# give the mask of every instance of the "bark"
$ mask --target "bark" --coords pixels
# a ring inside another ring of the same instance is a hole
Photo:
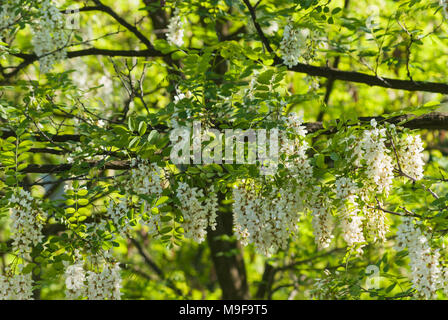
[[[250,295],[247,280],[246,269],[241,247],[238,241],[227,239],[233,236],[233,218],[231,210],[220,210],[218,213],[216,231],[208,230],[207,239],[211,253],[211,256],[219,283],[222,290],[222,298],[226,300],[232,299],[237,300],[249,299]],[[223,200],[223,195],[220,193],[220,199]]]

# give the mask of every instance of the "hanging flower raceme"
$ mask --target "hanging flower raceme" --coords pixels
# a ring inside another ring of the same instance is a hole
[[[291,68],[292,67],[298,64],[300,57],[304,56],[307,47],[306,43],[309,33],[309,29],[296,29],[290,22],[284,27],[283,37],[280,43],[280,51],[284,64]]]
[[[46,216],[46,214],[39,209],[42,206],[38,200],[33,198],[29,192],[19,188],[11,197],[9,200],[11,206],[10,211],[12,237],[12,251],[17,253],[21,257],[27,256],[31,251],[33,247],[42,242],[43,237],[42,230]]]
[[[33,282],[31,273],[27,274],[17,274],[9,276],[0,275],[0,300],[33,300]]]
[[[280,51],[284,64],[290,68],[298,64],[301,58],[304,62],[309,62],[316,57],[316,49],[326,47],[328,41],[325,35],[320,30],[313,30],[306,28],[302,28],[302,29],[295,27],[290,20],[286,26],[285,26],[282,39],[279,46]]]
[[[384,242],[387,240],[386,235],[389,230],[389,225],[388,225],[385,212],[376,208],[372,206],[364,206],[363,211],[365,214],[366,220],[366,224],[365,229],[368,237],[373,241],[377,241]]]
[[[76,261],[72,264],[66,264],[65,274],[66,294],[66,298],[70,300],[85,298],[89,300],[120,300],[122,295],[121,290],[121,281],[120,268],[118,263],[112,263],[106,262],[104,258],[110,257],[110,253],[104,252],[105,257],[101,257],[96,255],[89,257],[91,263],[95,270],[85,270],[84,262],[80,256],[76,253]]]
[[[77,299],[80,297],[85,296],[86,288],[85,289],[86,273],[84,270],[82,261],[77,261],[73,264],[66,266],[65,272],[66,298],[72,300]]]
[[[303,123],[302,118],[293,113],[289,113],[287,117],[282,117],[287,128],[286,132],[281,132],[280,141],[280,153],[286,155],[286,159],[283,163],[286,169],[288,169],[289,173],[296,183],[304,188],[312,179],[312,168],[306,153],[309,147],[308,143],[305,139],[307,132],[306,128],[302,125]],[[287,137],[287,133],[293,134],[294,138],[290,139]]]
[[[143,159],[138,158],[133,160],[131,164],[132,167],[126,188],[133,191],[134,194],[152,195],[160,196],[163,190],[163,181],[164,174],[163,169],[156,164]]]
[[[89,300],[121,300],[121,291],[120,293],[121,283],[120,268],[117,262],[113,265],[105,264],[101,272],[88,271],[86,279],[87,283],[86,295]]]
[[[121,197],[116,200],[112,200],[108,207],[106,214],[109,219],[110,219],[120,235],[124,237],[130,233],[132,229],[130,222],[129,215],[128,215],[131,209],[130,200],[128,197]]]
[[[181,47],[184,43],[183,39],[184,33],[183,24],[182,19],[180,15],[180,9],[176,8],[170,20],[168,25],[168,29],[167,38],[168,42],[176,46]]]
[[[385,145],[386,137],[386,128],[377,128],[377,124],[375,120],[372,120],[371,124],[373,128],[370,130],[365,130],[360,140],[354,148],[355,166],[359,166],[364,165],[366,176],[367,174],[368,183],[371,183],[375,189],[377,193],[383,193],[388,196],[392,184],[394,164],[392,156],[390,155],[391,151],[387,149]]]
[[[397,147],[398,159],[401,169],[405,174],[416,180],[419,180],[423,178],[424,165],[423,154],[424,149],[422,141],[420,135],[416,134],[415,135],[407,134],[404,138],[400,140]]]
[[[295,193],[290,190],[273,187],[267,194],[263,194],[258,190],[254,182],[243,183],[232,190],[234,202],[233,206],[234,228],[238,239],[245,245],[250,243],[254,244],[258,251],[265,255],[269,255],[279,249],[284,249],[288,242],[290,235],[294,235],[298,232],[299,211],[301,207],[301,198]]]
[[[312,218],[312,222],[313,232],[318,249],[323,249],[329,247],[331,242],[334,237],[332,234],[333,226],[333,218],[331,213],[332,205],[331,201],[327,193],[321,192],[321,186],[313,186],[313,192],[309,194],[312,195],[306,199],[307,205],[311,213]]]
[[[179,206],[182,213],[183,219],[182,227],[185,231],[184,236],[199,243],[205,240],[208,225],[213,229],[216,227],[216,221],[218,202],[217,197],[213,189],[209,192],[208,197],[205,197],[203,190],[196,187],[191,187],[186,183],[180,182],[175,192],[180,204]]]
[[[17,14],[17,9],[21,4],[21,0],[3,0],[0,9],[0,37],[4,37],[8,34],[10,30],[7,30],[17,23],[20,19],[20,14]]]
[[[427,235],[424,234],[420,228],[421,222],[411,217],[404,217],[401,224],[398,228],[397,237],[397,250],[403,250],[407,248],[409,253],[410,264],[413,286],[417,291],[419,296],[428,299],[434,299],[436,296],[436,291],[441,288],[443,282],[442,276],[443,276],[441,267],[439,263],[440,253],[436,250],[432,250]]]
[[[343,239],[347,242],[349,248],[358,244],[357,252],[362,254],[362,247],[365,240],[362,227],[364,218],[361,214],[361,211],[356,200],[359,189],[356,184],[350,178],[342,177],[335,180],[336,198],[342,200],[342,202],[339,208]]]
[[[33,34],[32,43],[34,47],[34,51],[39,60],[41,73],[46,73],[50,71],[55,63],[56,62],[65,58],[66,56],[66,47],[68,43],[68,37],[64,29],[65,21],[62,14],[50,0],[44,0],[39,11],[41,14],[36,22],[32,23],[32,30]]]

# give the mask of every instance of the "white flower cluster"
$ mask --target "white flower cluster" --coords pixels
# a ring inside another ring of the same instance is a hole
[[[280,51],[284,64],[291,68],[299,63],[301,57],[306,63],[315,58],[317,48],[326,48],[328,41],[326,37],[321,31],[308,29],[307,28],[301,29],[295,28],[293,24],[290,22],[284,27],[283,37],[280,43]]]
[[[24,257],[30,253],[33,247],[40,243],[43,238],[42,230],[43,226],[43,222],[46,218],[46,214],[39,210],[40,204],[34,199],[30,193],[22,189],[18,189],[15,194],[10,197],[9,201],[11,205],[10,212],[12,238],[13,242],[12,245],[13,251],[18,253],[19,256]]]
[[[16,9],[20,6],[21,1],[19,0],[4,0],[1,5],[0,8],[0,37],[2,37],[6,36],[9,31],[8,29],[10,28],[18,21],[19,17],[16,13]]]
[[[101,263],[102,267],[102,270],[97,272],[93,271],[85,271],[83,261],[78,258],[77,259],[74,264],[66,266],[65,272],[66,298],[70,300],[78,299],[86,297],[90,300],[121,300],[121,281],[120,268],[118,263]],[[94,260],[99,260],[94,257],[93,256]]]
[[[372,241],[376,241],[385,242],[386,240],[386,235],[389,230],[389,226],[387,222],[386,215],[385,211],[370,207],[366,206],[362,209],[365,213],[366,219],[366,224],[365,228],[367,233],[370,237]]]
[[[218,202],[217,196],[212,189],[206,198],[203,191],[203,190],[196,187],[191,187],[186,183],[180,182],[175,194],[180,202],[180,207],[183,217],[183,222],[182,226],[185,231],[185,237],[200,243],[205,240],[206,234],[206,229],[209,225],[213,230],[216,226],[216,221]]]
[[[65,47],[68,41],[68,37],[65,31],[64,32],[65,21],[62,14],[50,0],[44,0],[40,9],[41,14],[36,22],[32,26],[33,36],[32,43],[36,54],[39,59],[41,73],[46,73],[50,71],[56,61],[64,59],[66,56],[66,51]]]
[[[302,118],[294,113],[290,113],[287,117],[282,117],[287,127],[287,132],[294,134],[294,139],[288,139],[285,132],[281,132],[280,141],[280,153],[285,154],[286,158],[284,165],[289,171],[291,175],[299,185],[304,186],[311,180],[313,171],[306,153],[309,147],[309,143],[304,139],[307,133],[306,127],[302,126]]]
[[[132,167],[128,181],[127,189],[133,191],[133,193],[146,195],[151,196],[161,196],[163,189],[163,183],[164,173],[163,169],[159,167],[156,163],[151,163],[147,160],[138,158],[132,160],[131,165]],[[149,209],[146,206],[145,209]]]
[[[417,291],[420,297],[428,299],[434,299],[436,296],[436,291],[441,288],[443,281],[442,277],[443,275],[439,260],[440,255],[438,250],[432,250],[429,243],[427,236],[421,231],[420,227],[421,222],[411,217],[404,217],[401,224],[399,225],[397,235],[397,250],[401,250],[408,249],[409,255],[413,286]]]
[[[299,58],[306,54],[307,44],[306,44],[308,36],[310,31],[307,29],[301,29],[301,30],[294,28],[294,26],[289,23],[284,27],[283,37],[280,43],[280,50],[284,64],[291,68],[299,63]]]
[[[24,275],[20,274],[9,276],[0,275],[0,300],[33,300],[33,284],[31,272]]]
[[[121,283],[120,268],[118,263],[111,266],[108,264],[104,265],[103,270],[99,272],[88,271],[86,279],[87,283],[86,294],[89,300],[121,300]]]
[[[422,141],[420,135],[416,134],[417,135],[407,135],[401,140],[397,151],[400,165],[403,172],[416,180],[419,180],[423,178],[423,166],[424,168],[423,152],[424,150]]]
[[[364,217],[360,215],[360,210],[357,202],[356,201],[359,189],[355,182],[348,178],[344,177],[341,177],[335,180],[336,198],[342,200],[343,202],[339,209],[341,212],[341,225],[343,233],[343,237],[349,247],[356,245],[359,245],[358,249],[358,253],[362,253],[362,244],[365,240],[362,228]]]
[[[393,178],[393,168],[394,170],[393,158],[389,155],[390,151],[385,147],[386,135],[386,128],[377,128],[377,124],[375,120],[371,120],[371,124],[373,128],[370,130],[365,130],[361,139],[354,148],[355,164],[357,166],[361,165],[361,161],[365,161],[366,171],[367,177],[370,183],[372,183],[378,193],[384,193],[388,196]]]
[[[331,242],[334,237],[332,234],[333,226],[333,220],[331,212],[331,201],[326,193],[321,192],[321,187],[315,186],[311,195],[306,201],[311,212],[313,232],[318,249],[323,249],[329,247]]]
[[[70,300],[78,299],[80,297],[85,295],[85,285],[86,277],[82,261],[76,261],[75,263],[66,267],[65,272],[66,298]]]
[[[176,46],[181,47],[184,43],[183,39],[184,33],[183,24],[182,19],[180,15],[180,9],[176,8],[169,22],[168,27],[168,31],[167,38],[168,42]]]
[[[254,244],[258,251],[263,254],[268,256],[272,252],[286,247],[290,235],[294,235],[298,231],[299,211],[301,206],[301,202],[298,194],[287,190],[275,187],[264,196],[257,190],[254,181],[246,185],[242,184],[233,190],[233,196],[234,202],[233,206],[234,226],[238,240],[239,238],[244,246],[250,243]]]
[[[305,137],[307,133],[306,127],[302,125],[303,121],[302,117],[293,112],[292,112],[282,119],[285,121],[286,127],[296,135],[298,136]]]
[[[132,229],[128,216],[129,211],[131,210],[129,204],[130,199],[127,196],[118,198],[116,203],[113,199],[108,207],[106,214],[108,218],[112,221],[114,226],[116,227],[119,234],[124,237],[130,233]]]
[[[132,229],[128,215],[131,209],[131,200],[133,194],[159,198],[163,192],[164,176],[164,170],[156,164],[152,164],[147,160],[138,158],[132,160],[130,174],[126,181],[124,186],[126,193],[123,197],[119,197],[116,201],[111,201],[107,210],[107,216],[112,220],[120,235],[124,236],[129,233]],[[141,222],[146,225],[151,229],[149,231],[153,233],[157,230],[158,217],[152,214],[149,215],[149,220]],[[143,205],[144,211],[151,213],[152,206],[144,199],[140,198],[138,205]]]

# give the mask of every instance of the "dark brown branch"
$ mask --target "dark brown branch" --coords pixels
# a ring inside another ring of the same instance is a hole
[[[315,76],[329,78],[351,82],[362,83],[371,86],[378,86],[386,88],[410,91],[421,91],[448,94],[448,85],[444,83],[429,82],[386,78],[353,71],[343,71],[328,67],[321,67],[298,63],[297,65],[289,69],[289,70],[301,73],[305,73],[311,76]],[[283,64],[280,58],[276,57],[274,62],[277,64]]]
[[[383,117],[359,117],[359,123],[369,123],[373,118],[378,122],[386,121],[385,122],[396,124],[403,122],[401,126],[412,129],[446,130],[448,129],[448,113],[433,112],[417,117],[410,115],[403,115],[387,119]],[[59,172],[67,170],[71,168],[71,164],[63,164],[61,165],[30,165],[26,170],[31,170],[26,172],[45,173],[45,170],[57,170],[47,172]],[[71,141],[78,142],[82,139],[80,135],[64,134],[66,135],[52,135],[51,138],[53,142],[67,142]],[[313,133],[324,129],[322,122],[309,122],[303,124],[309,133]],[[32,152],[51,153],[58,154],[64,152],[55,149],[41,148],[34,148]],[[3,130],[1,137],[3,139],[16,135],[13,131],[9,131]],[[325,134],[332,134],[338,131],[336,127],[330,127],[322,133]],[[128,165],[119,166],[110,164],[112,166],[105,169],[115,169],[119,170],[128,168]],[[47,141],[38,135],[33,138],[37,141]],[[160,129],[166,131],[165,127],[152,128],[158,130]]]
[[[154,49],[136,50],[112,50],[92,47],[87,49],[80,50],[67,52],[67,58],[73,58],[85,56],[99,55],[113,57],[163,57],[168,56]],[[9,73],[5,73],[5,79],[10,78],[14,76],[21,70],[25,68],[34,62],[38,60],[38,57],[34,54],[18,53],[13,55],[17,57],[23,59],[23,61]]]
[[[113,9],[105,5],[99,0],[93,0],[93,1],[97,6],[99,8],[97,9],[106,13],[112,17],[120,24],[135,35],[141,42],[145,44],[148,49],[151,50],[155,51],[155,49],[149,39],[144,36],[136,27],[130,24],[116,13]]]
[[[20,172],[27,173],[56,173],[60,172],[69,171],[73,166],[73,164],[66,163],[64,164],[42,164],[44,165],[30,164]],[[98,167],[102,169],[121,170],[126,170],[130,169],[130,162],[126,161],[110,161]],[[99,166],[99,162],[85,162],[89,168],[91,168]]]
[[[390,118],[386,118],[381,116],[373,117],[359,117],[358,119],[360,124],[365,123],[369,123],[373,118],[378,122],[386,122],[394,124],[402,123],[401,126],[406,128],[413,129],[443,130],[448,129],[448,113],[438,112],[433,112],[418,116],[410,114],[403,115]],[[324,129],[322,122],[309,122],[304,124],[309,133],[313,133],[320,130]],[[337,127],[332,127],[327,129],[324,133],[327,134],[331,134],[337,132]]]
[[[411,212],[403,207],[400,207],[406,212],[404,213],[400,213],[383,208],[377,201],[378,205],[377,207],[369,207],[372,209],[380,210],[386,213],[387,213],[398,216],[405,217],[409,217],[409,216],[422,219],[422,216],[415,214]]]

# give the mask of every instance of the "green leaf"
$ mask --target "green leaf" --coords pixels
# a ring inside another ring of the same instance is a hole
[[[320,168],[325,168],[325,155],[321,154],[319,154],[316,158],[316,165]]]
[[[170,233],[168,232],[172,231],[173,228],[171,226],[167,226],[163,228],[162,228],[160,232],[163,234]]]
[[[138,131],[140,136],[143,136],[145,133],[147,129],[147,125],[145,121],[141,121],[139,124],[139,126]]]
[[[337,7],[333,9],[331,13],[333,15],[335,15],[341,11],[343,10],[339,7]]]
[[[262,73],[258,76],[257,81],[262,84],[269,85],[272,79],[274,74],[274,70],[270,69]]]
[[[138,145],[139,141],[140,141],[140,137],[134,137],[130,142],[128,146],[129,150],[130,149]]]
[[[86,206],[89,202],[89,200],[84,198],[80,198],[82,199],[78,199],[78,201],[77,201],[79,205],[84,206]]]
[[[155,139],[157,139],[158,135],[158,131],[156,130],[152,130],[148,136],[147,140],[149,144],[154,143]]]
[[[83,188],[84,189],[80,189],[75,193],[79,196],[82,197],[88,194],[88,190]]]
[[[133,119],[130,116],[128,119],[128,127],[131,132],[133,132],[135,129],[135,127]]]

